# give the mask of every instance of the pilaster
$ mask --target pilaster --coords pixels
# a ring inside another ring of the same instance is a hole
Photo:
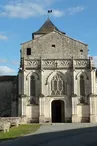
[[[26,100],[27,96],[25,95],[21,95],[21,102],[22,108],[21,115],[24,116],[26,115]]]
[[[74,97],[73,95],[72,100],[72,122],[77,122],[77,102],[78,104],[77,96]]]
[[[90,105],[90,122],[92,123],[96,123],[97,121],[97,95],[92,94],[91,93],[89,97]]]
[[[72,96],[71,94],[72,102],[72,122],[77,122],[77,105],[78,101],[76,93],[77,84],[75,78],[75,73],[76,75],[75,68],[75,62],[72,56]]]
[[[90,70],[91,84],[91,92],[90,93],[94,95],[96,94],[96,72],[93,59],[92,57],[89,58],[90,64]]]
[[[39,121],[40,123],[44,123],[44,98],[45,97],[41,96],[39,98]]]

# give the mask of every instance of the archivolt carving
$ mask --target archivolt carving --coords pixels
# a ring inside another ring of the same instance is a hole
[[[65,76],[62,72],[58,71],[53,71],[55,72],[51,72],[46,79],[46,81],[45,85],[47,85],[49,80],[51,80],[54,75],[59,74],[63,77],[64,80],[65,78]]]
[[[27,81],[28,79],[31,75],[34,75],[39,81],[39,77],[38,73],[31,71],[31,72],[27,74],[26,79]]]

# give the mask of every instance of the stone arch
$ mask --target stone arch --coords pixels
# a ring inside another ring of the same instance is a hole
[[[86,97],[86,96],[88,92],[89,81],[89,77],[87,73],[83,71],[81,71],[76,75],[77,85],[77,94],[80,98],[84,98],[85,102],[87,100]]]
[[[78,73],[77,74],[75,78],[77,80],[82,74],[84,77],[85,78],[88,80],[89,78],[86,72],[82,71],[81,71]]]
[[[38,85],[39,81],[39,77],[38,73],[35,72],[35,71],[31,71],[27,74],[26,79],[27,89],[28,87],[27,91],[28,97],[28,103],[33,104],[35,104],[37,101],[37,97],[38,99],[37,95],[40,93],[38,91],[39,87],[39,83]]]
[[[62,72],[58,71],[53,71],[55,72],[51,72],[48,76],[46,80],[46,85],[49,85],[47,86],[48,88],[48,94],[54,96],[60,96],[67,95],[68,86],[67,85],[67,79],[68,81],[67,73],[63,74]]]
[[[33,71],[32,71],[28,73],[26,77],[26,80],[28,80],[30,76],[31,78],[32,74],[35,78],[35,79],[39,80],[39,76],[38,73],[37,73]]]
[[[46,79],[45,85],[49,85],[47,84],[52,81],[51,80],[56,74],[60,74],[58,75],[62,76],[63,80],[65,80],[65,76],[62,72],[58,71],[53,71],[55,72],[51,72]]]

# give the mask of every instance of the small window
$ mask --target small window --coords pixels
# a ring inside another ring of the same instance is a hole
[[[51,46],[55,48],[55,44],[51,44],[53,45]]]
[[[80,52],[83,52],[83,50],[80,50]]]
[[[31,48],[27,48],[27,55],[31,55]]]

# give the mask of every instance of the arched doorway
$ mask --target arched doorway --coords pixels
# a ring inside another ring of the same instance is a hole
[[[55,100],[53,101],[52,102],[52,106],[51,104],[52,110],[52,122],[55,123],[60,123],[64,122],[64,101],[60,100]]]

